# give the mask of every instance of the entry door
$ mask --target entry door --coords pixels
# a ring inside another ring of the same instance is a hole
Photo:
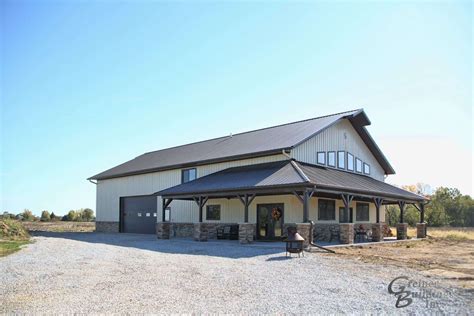
[[[275,204],[257,204],[257,238],[261,240],[277,240],[282,238],[283,232],[283,226],[284,204],[280,203]]]
[[[150,234],[155,234],[155,227],[157,220],[157,200],[156,196],[136,196],[132,197],[121,197],[121,232],[127,233]]]

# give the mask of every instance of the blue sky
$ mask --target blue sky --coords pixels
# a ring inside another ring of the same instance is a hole
[[[472,194],[472,120],[472,6],[470,2],[226,2],[189,1],[171,2],[145,1],[116,3],[109,1],[5,1],[1,2],[1,211],[19,212],[27,207],[37,213],[44,209],[60,213],[83,207],[95,208],[95,186],[85,179],[90,176],[148,151],[200,140],[351,109],[363,107],[373,122],[369,130],[396,169],[397,173],[386,181],[398,184],[424,183],[457,187],[465,194]]]

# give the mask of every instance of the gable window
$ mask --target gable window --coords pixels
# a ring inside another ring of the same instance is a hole
[[[356,206],[356,221],[369,221],[369,204],[367,203],[357,203]]]
[[[325,156],[326,156],[325,152],[318,152],[317,155],[317,163],[323,165],[327,164],[326,163],[326,161]]]
[[[356,158],[356,171],[360,173],[362,173],[362,161],[358,158]]]
[[[339,222],[342,223],[352,223],[353,213],[353,209],[351,206],[347,211],[345,207],[339,207]]]
[[[345,169],[345,152],[343,151],[338,151],[338,168],[343,169]]]
[[[333,151],[329,152],[328,153],[328,166],[335,167],[336,165],[336,153]]]
[[[221,206],[219,205],[207,205],[206,210],[206,219],[209,220],[220,220],[221,214]]]
[[[363,164],[364,168],[364,174],[365,174],[369,175],[370,173],[370,165],[366,163]]]
[[[347,169],[351,171],[354,171],[354,156],[350,153],[348,151],[347,156]]]
[[[319,199],[318,202],[318,220],[335,220],[335,201],[333,200]]]
[[[182,171],[181,177],[182,183],[185,183],[196,179],[197,175],[196,169],[194,168],[189,168],[191,169],[186,169],[182,170]]]

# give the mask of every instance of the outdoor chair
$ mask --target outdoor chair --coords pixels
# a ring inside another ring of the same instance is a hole
[[[239,226],[237,225],[230,225],[229,228],[230,230],[229,235],[229,239],[232,240],[238,240],[239,238]]]

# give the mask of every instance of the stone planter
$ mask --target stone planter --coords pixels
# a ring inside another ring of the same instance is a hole
[[[397,229],[397,240],[406,240],[407,238],[407,232],[408,224],[406,223],[398,223],[396,227]]]
[[[384,236],[383,235],[383,228],[384,224],[382,223],[376,223],[372,224],[372,241],[376,242],[383,241]]]
[[[194,226],[194,231],[193,236],[195,241],[207,241],[208,239],[209,232],[208,225],[205,223],[195,223]]]
[[[340,225],[339,223],[340,229],[340,242],[343,244],[353,244],[354,242],[354,224],[352,223],[341,223]]]
[[[426,230],[427,224],[425,223],[417,223],[416,228],[417,226],[417,238],[426,238],[427,234]]]

